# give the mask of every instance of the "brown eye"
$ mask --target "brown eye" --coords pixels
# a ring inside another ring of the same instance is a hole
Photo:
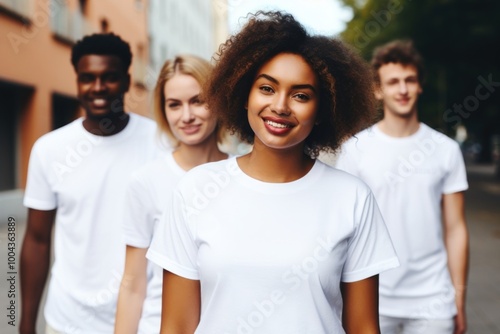
[[[200,98],[197,97],[191,100],[192,104],[199,105],[200,105],[204,104],[204,100],[203,102]]]
[[[107,74],[104,78],[105,81],[108,82],[113,83],[119,81],[120,77],[118,74],[112,73],[111,74]]]
[[[78,81],[82,83],[89,83],[93,81],[94,79],[95,78],[91,75],[87,74],[82,74],[78,76]]]
[[[309,101],[310,99],[311,98],[307,95],[302,93],[298,93],[293,96],[300,100],[306,102],[304,101]]]
[[[175,102],[170,102],[168,103],[167,104],[167,108],[172,109],[173,109],[177,108],[180,104],[181,103]]]
[[[258,90],[260,90],[266,93],[273,93],[274,91],[271,87],[267,86],[262,86],[258,88],[260,89]]]

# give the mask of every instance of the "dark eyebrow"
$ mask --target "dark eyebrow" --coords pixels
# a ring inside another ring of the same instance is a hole
[[[195,94],[197,95],[194,95],[187,100],[189,101],[193,101],[195,99],[199,99],[200,94]],[[177,102],[181,100],[174,98],[167,98],[166,96],[165,101],[177,101]]]
[[[189,101],[192,101],[196,99],[199,99],[200,94],[195,94],[197,95],[193,95],[190,99],[189,97]]]
[[[298,84],[300,85],[295,85],[291,87],[294,89],[309,89],[316,93],[316,89],[312,85],[308,84]],[[255,81],[256,80],[262,77],[276,84],[279,84],[279,81],[272,77],[266,74],[260,74],[256,77]]]

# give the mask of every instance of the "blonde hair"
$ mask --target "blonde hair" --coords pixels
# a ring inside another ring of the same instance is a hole
[[[206,60],[197,56],[184,54],[186,55],[179,55],[172,59],[166,61],[162,67],[155,86],[153,100],[153,104],[154,108],[153,113],[159,129],[160,135],[165,133],[174,146],[178,146],[179,142],[172,132],[165,113],[165,99],[164,86],[174,75],[179,73],[192,76],[197,81],[202,88],[212,71],[212,65]],[[215,132],[216,130],[217,138],[217,142],[220,143],[224,140],[225,130],[218,123]],[[200,91],[200,97],[202,95]]]

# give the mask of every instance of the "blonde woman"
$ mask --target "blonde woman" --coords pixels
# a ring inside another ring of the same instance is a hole
[[[204,163],[226,159],[228,155],[220,150],[218,145],[222,140],[224,132],[200,96],[201,89],[212,69],[208,61],[192,55],[182,55],[167,61],[161,70],[154,92],[155,117],[161,132],[167,135],[174,149],[166,158],[146,165],[135,173],[131,179],[127,190],[123,220],[123,228],[126,245],[126,260],[123,278],[120,288],[116,318],[115,333],[158,333],[160,329],[162,280],[162,269],[149,262],[145,256],[152,238],[154,229],[163,211],[169,202],[172,192],[180,178],[190,169]]]

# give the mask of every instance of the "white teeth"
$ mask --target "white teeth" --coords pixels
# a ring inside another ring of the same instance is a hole
[[[289,128],[292,126],[288,125],[279,123],[268,120],[264,121],[269,125],[270,125],[277,128]]]
[[[106,104],[106,100],[104,99],[95,99],[94,98],[93,103],[98,106],[102,106]]]

